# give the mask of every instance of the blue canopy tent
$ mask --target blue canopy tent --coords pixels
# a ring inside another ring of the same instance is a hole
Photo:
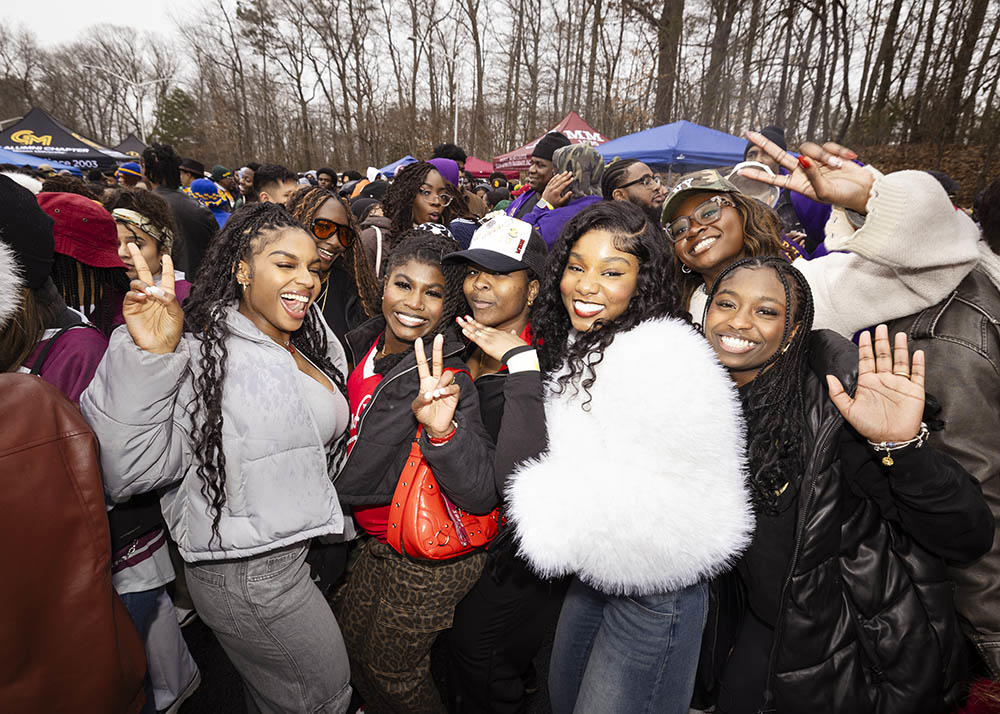
[[[682,120],[615,139],[596,147],[607,162],[618,156],[623,159],[636,159],[650,166],[661,170],[685,172],[710,167],[731,165],[742,161],[747,143],[745,139],[737,137],[687,121]]]
[[[23,153],[10,151],[0,147],[0,164],[9,164],[17,166],[29,166],[35,168],[43,164],[48,164],[55,171],[68,171],[77,177],[82,177],[82,173],[79,168],[65,164]]]
[[[394,176],[395,172],[399,167],[417,162],[418,160],[408,154],[402,158],[378,170],[380,173],[390,179]]]

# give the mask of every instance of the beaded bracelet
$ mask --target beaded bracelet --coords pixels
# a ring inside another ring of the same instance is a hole
[[[918,449],[925,443],[929,435],[929,432],[926,424],[921,422],[920,429],[917,435],[911,439],[906,441],[898,442],[889,441],[877,442],[868,441],[869,446],[877,452],[884,451],[885,455],[881,460],[883,465],[887,466],[891,466],[895,463],[890,453],[913,446]]]

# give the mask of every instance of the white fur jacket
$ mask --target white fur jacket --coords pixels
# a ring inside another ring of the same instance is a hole
[[[687,324],[675,319],[650,320],[615,338],[597,367],[588,411],[583,408],[587,393],[570,386],[561,393],[549,389],[545,409],[549,448],[539,458],[522,464],[508,481],[509,517],[516,528],[520,554],[545,578],[573,574],[600,591],[613,595],[640,595],[677,590],[709,578],[730,566],[751,540],[754,522],[745,482],[745,446],[741,407],[735,387],[705,339]]]

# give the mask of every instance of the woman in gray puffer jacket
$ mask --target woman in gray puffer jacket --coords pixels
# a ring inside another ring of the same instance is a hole
[[[349,666],[340,630],[329,607],[310,578],[306,555],[311,538],[344,533],[344,519],[330,476],[344,451],[348,411],[343,374],[347,364],[341,347],[311,305],[319,291],[319,260],[314,241],[284,208],[275,204],[253,204],[235,212],[212,244],[184,315],[174,295],[172,266],[166,256],[161,286],[155,286],[140,254],[130,246],[139,274],[124,302],[125,328],[118,328],[80,407],[99,438],[108,494],[115,500],[159,488],[165,519],[183,557],[190,591],[200,616],[210,626],[244,680],[250,708],[262,711],[344,712],[350,701]]]

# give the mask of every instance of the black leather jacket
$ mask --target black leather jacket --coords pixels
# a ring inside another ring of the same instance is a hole
[[[861,437],[848,426],[829,399],[822,374],[836,374],[852,393],[856,384],[857,347],[830,331],[813,332],[805,387],[807,467],[800,482],[794,548],[782,591],[770,659],[763,712],[935,713],[951,710],[957,704],[965,671],[962,639],[959,631],[945,561],[967,561],[984,553],[993,537],[992,519],[976,482],[952,458],[928,446],[898,454],[891,469],[884,468]],[[718,633],[738,631],[731,619],[742,615],[717,587],[710,605],[703,661],[715,664],[717,677],[732,643],[719,640]]]
[[[923,349],[927,360],[926,389],[941,405],[940,419],[944,428],[931,432],[930,443],[953,457],[979,481],[995,521],[1000,519],[1000,292],[983,272],[974,269],[947,299],[934,306],[890,323],[890,333],[906,332],[911,350]],[[965,566],[951,568],[950,574],[956,585],[956,603],[964,628],[995,679],[1000,681],[1000,535],[999,531],[988,554]]]

